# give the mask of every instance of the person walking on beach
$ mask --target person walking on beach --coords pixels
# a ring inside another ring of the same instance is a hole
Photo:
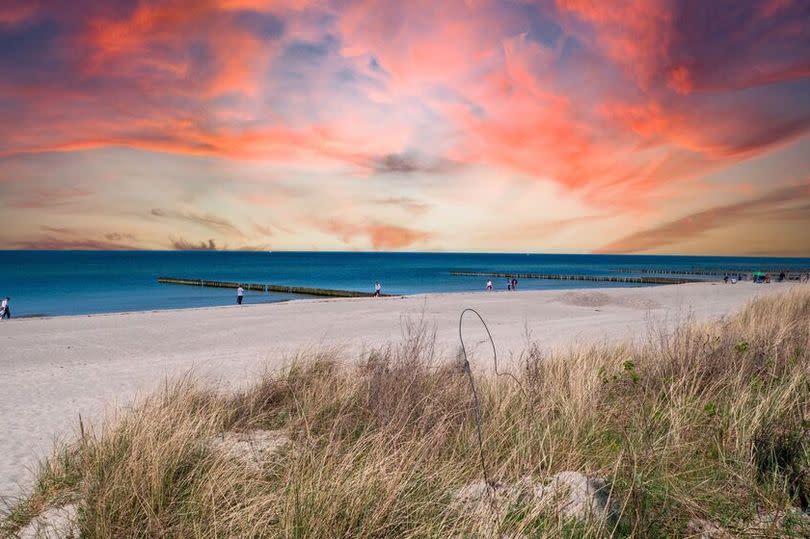
[[[240,284],[237,289],[237,304],[240,305],[242,304],[244,295],[244,290],[243,288]]]
[[[518,281],[517,279],[513,277],[511,281],[512,290],[515,291],[516,291],[518,283]]]
[[[381,285],[379,281],[377,281],[376,283],[375,281],[375,286],[374,297],[378,297],[381,296]]]
[[[493,287],[492,281],[490,280],[488,280],[486,284],[486,290],[491,291],[492,291]]]
[[[10,299],[9,297],[5,297],[0,304],[0,319],[10,319],[11,315],[9,303]]]

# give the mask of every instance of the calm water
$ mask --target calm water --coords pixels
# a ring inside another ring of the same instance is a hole
[[[157,276],[168,276],[371,291],[375,280],[380,280],[386,293],[457,292],[483,290],[487,277],[457,277],[449,275],[450,270],[483,271],[504,271],[595,275],[609,275],[619,268],[672,270],[698,268],[733,270],[810,268],[810,259],[714,257],[674,257],[619,255],[478,254],[414,253],[212,252],[158,252],[0,251],[0,296],[10,296],[13,316],[83,314],[225,305],[234,303],[235,291],[227,289],[212,289],[156,283]],[[621,286],[614,283],[521,279],[520,290]],[[265,294],[247,291],[245,303],[264,303],[294,299],[299,296],[284,294]],[[506,279],[493,279],[496,289],[506,289]]]

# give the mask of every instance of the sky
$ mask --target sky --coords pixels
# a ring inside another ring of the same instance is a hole
[[[175,249],[471,251],[810,256],[810,2],[803,0],[285,0],[172,0],[168,1],[3,0],[0,9],[0,249]]]

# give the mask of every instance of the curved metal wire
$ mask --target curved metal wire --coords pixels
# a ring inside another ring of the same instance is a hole
[[[465,346],[463,337],[462,326],[464,315],[468,312],[475,314],[479,319],[487,333],[488,338],[492,347],[494,372],[498,376],[509,376],[517,385],[528,400],[529,396],[525,388],[515,375],[510,372],[499,372],[498,367],[498,360],[496,347],[492,336],[487,324],[479,312],[472,308],[465,308],[461,313],[459,319],[459,338],[464,358],[464,362],[463,367],[468,377],[475,407],[480,460],[485,482],[492,487],[492,484],[489,479],[485,463],[483,447],[483,437],[481,423],[480,403]]]
[[[473,398],[475,412],[480,461],[484,479],[486,485],[493,486],[488,476],[485,460],[483,446],[483,439],[481,421],[480,403],[472,374],[471,368],[463,338],[462,325],[464,316],[467,312],[471,312],[478,316],[486,331],[492,347],[493,353],[493,360],[496,366],[496,374],[497,372],[497,353],[495,345],[489,329],[483,318],[475,309],[469,308],[465,308],[461,313],[459,319],[459,337],[464,359],[463,369],[467,374]]]

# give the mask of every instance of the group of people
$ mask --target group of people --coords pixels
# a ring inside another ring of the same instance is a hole
[[[802,273],[797,276],[796,280],[797,280],[804,283],[806,282],[810,282],[810,273]],[[778,281],[781,282],[787,279],[789,279],[788,278],[785,273],[786,272],[781,272],[778,278]]]
[[[771,275],[768,273],[758,271],[751,274],[751,280],[755,283],[771,283]],[[723,280],[726,284],[730,282],[733,284],[737,282],[746,280],[747,275],[743,273],[738,273],[734,274],[725,274]],[[777,282],[783,282],[789,279],[788,275],[783,270],[776,278]],[[810,274],[805,273],[799,275],[797,279],[801,282],[810,282]]]
[[[0,320],[5,319],[11,319],[11,312],[9,304],[11,298],[5,297],[0,303]]]
[[[518,282],[517,278],[507,279],[507,290],[513,291],[517,291]],[[486,284],[486,290],[491,291],[493,290],[493,285],[492,280],[488,280]]]

